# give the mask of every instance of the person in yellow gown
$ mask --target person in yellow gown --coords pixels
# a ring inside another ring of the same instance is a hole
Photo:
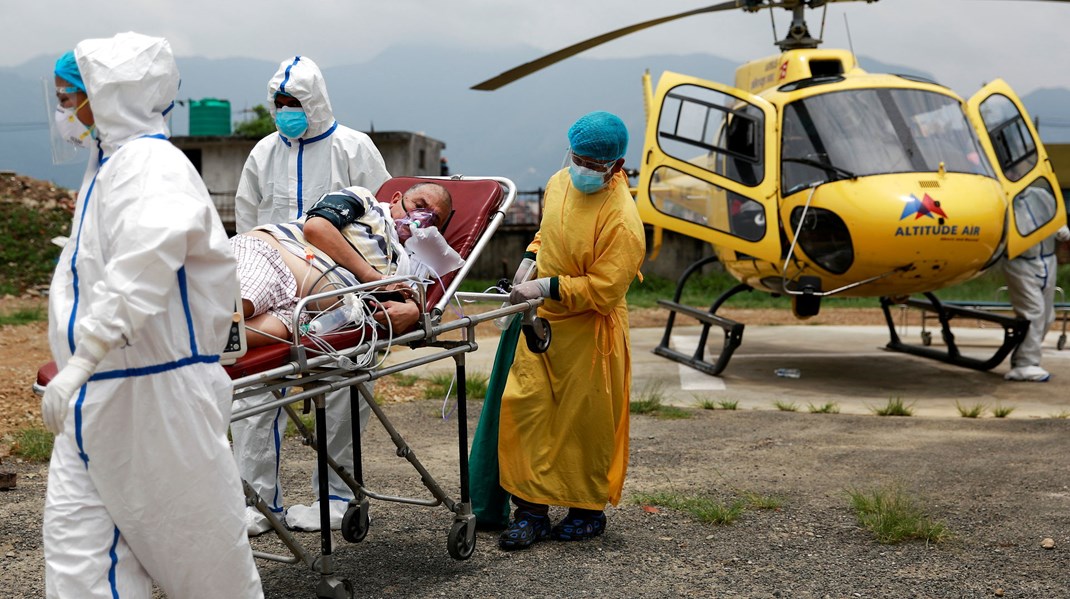
[[[538,278],[516,285],[509,296],[512,304],[546,297],[537,314],[549,321],[553,336],[547,352],[535,355],[520,343],[502,398],[498,448],[501,486],[511,494],[516,507],[512,522],[500,535],[499,544],[504,550],[523,549],[543,539],[584,540],[601,534],[606,527],[605,504],[619,502],[628,462],[629,407],[631,368],[626,292],[638,273],[645,254],[644,231],[622,167],[629,137],[621,118],[606,112],[593,112],[582,117],[569,128],[569,166],[553,175],[547,185],[540,228],[524,257],[535,260]],[[549,505],[569,507],[565,519],[550,527]]]

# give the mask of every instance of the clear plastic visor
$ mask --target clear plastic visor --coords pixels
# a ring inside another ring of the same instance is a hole
[[[42,81],[45,116],[49,129],[50,145],[53,164],[57,165],[73,163],[82,160],[88,160],[88,151],[84,149],[67,142],[57,125],[56,118],[57,112],[62,108],[76,109],[85,97],[74,95],[80,90],[68,87],[56,88],[54,77],[43,77]],[[61,97],[66,101],[61,104]]]

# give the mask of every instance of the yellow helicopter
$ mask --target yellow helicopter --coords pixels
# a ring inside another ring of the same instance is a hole
[[[750,289],[791,296],[794,314],[801,319],[818,314],[823,297],[879,297],[891,336],[888,348],[981,370],[996,367],[1021,340],[1028,321],[941,303],[932,292],[977,276],[1007,256],[1013,258],[1052,234],[1066,222],[1066,209],[1047,154],[1019,98],[1003,80],[992,81],[967,101],[939,84],[913,76],[865,73],[850,50],[818,49],[821,40],[810,35],[804,11],[844,0],[735,0],[633,25],[587,40],[518,67],[473,87],[489,91],[592,47],[645,28],[692,15],[735,9],[751,12],[782,7],[793,14],[787,35],[776,44],[782,53],[739,66],[733,87],[666,71],[654,90],[648,73],[643,77],[647,123],[636,196],[642,220],[654,227],[654,256],[665,228],[709,242],[716,253],[689,266],[679,280],[674,300],[658,302],[672,311],[658,354],[715,375],[722,371],[742,339],[743,325],[715,314],[728,297]],[[938,314],[946,350],[906,344],[899,338],[889,309],[899,302]],[[1000,324],[1005,331],[1003,345],[987,360],[963,355],[955,344],[949,321],[966,316]],[[741,282],[717,298],[706,311],[679,304],[686,280],[713,260]],[[677,312],[697,319],[703,327],[697,349],[690,355],[668,347]],[[725,344],[718,358],[706,360],[706,341],[712,325],[724,329]]]

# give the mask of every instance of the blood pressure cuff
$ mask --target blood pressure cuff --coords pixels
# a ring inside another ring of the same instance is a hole
[[[316,216],[328,219],[339,231],[365,214],[365,207],[361,200],[340,192],[325,194],[306,214],[308,218]]]

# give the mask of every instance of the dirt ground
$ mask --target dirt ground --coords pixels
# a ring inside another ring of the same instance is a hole
[[[630,467],[622,503],[608,510],[607,534],[587,543],[544,542],[524,552],[507,553],[497,549],[495,532],[479,532],[474,555],[467,561],[452,561],[445,548],[451,517],[448,510],[373,501],[371,530],[363,542],[349,545],[336,534],[334,559],[340,576],[350,579],[360,597],[700,597],[809,598],[990,597],[1049,598],[1070,596],[1070,420],[927,419],[753,411],[690,411],[692,417],[677,421],[634,415],[631,425]],[[44,464],[4,464],[19,472],[19,489],[0,494],[0,584],[6,597],[43,597],[43,569],[39,529],[47,473]],[[918,542],[882,546],[857,524],[847,502],[847,489],[869,490],[901,484],[933,518],[945,524],[954,536],[936,546]],[[458,498],[458,459],[455,421],[443,421],[438,400],[387,404],[387,414],[427,468],[453,498]],[[364,473],[369,488],[380,493],[428,498],[414,470],[397,455],[382,427],[373,422],[365,439]],[[782,500],[777,510],[748,510],[732,525],[707,525],[686,513],[637,501],[642,493],[670,493],[731,502],[749,492]],[[307,567],[258,562],[267,598],[314,597],[317,578]],[[289,440],[283,464],[288,504],[309,500],[310,451]],[[279,552],[283,546],[269,534],[253,540],[254,549]],[[301,533],[297,540],[310,551],[319,551],[318,536]],[[472,401],[470,431],[474,427],[480,404]],[[1045,537],[1054,540],[1054,549],[1042,548]]]
[[[585,543],[545,542],[525,552],[500,552],[494,532],[479,532],[475,554],[467,561],[453,561],[444,548],[451,520],[448,510],[373,501],[371,530],[363,543],[351,544],[334,535],[337,572],[353,584],[358,597],[752,597],[757,598],[1070,597],[1070,430],[1070,419],[881,418],[867,415],[685,409],[688,417],[680,420],[632,416],[629,472],[621,504],[608,510],[609,524],[605,536]],[[18,473],[18,487],[0,496],[0,597],[43,597],[43,563],[39,529],[48,467],[8,457],[0,468]],[[458,498],[459,464],[456,421],[442,419],[441,401],[408,399],[403,391],[382,380],[375,392],[389,401],[384,409],[421,461],[453,498]],[[897,484],[951,532],[951,539],[932,546],[919,541],[883,546],[857,524],[847,498],[848,490],[888,489]],[[39,422],[38,398],[28,391],[37,366],[49,359],[43,323],[0,330],[1,432]],[[372,423],[363,443],[367,486],[377,493],[427,498],[418,475],[398,454],[382,426]],[[733,525],[705,524],[685,512],[644,504],[642,497],[653,492],[730,502],[752,493],[781,500],[779,509],[748,509]],[[314,597],[317,578],[307,567],[258,562],[267,598]],[[310,495],[309,475],[314,465],[309,450],[290,438],[282,465],[288,504],[307,502]],[[815,324],[878,324],[880,313],[874,310],[830,311],[813,320]],[[745,322],[792,323],[790,315],[781,311],[735,311],[729,316]],[[632,326],[657,326],[660,316],[653,310],[633,313]],[[270,534],[253,540],[255,550],[282,551],[282,545]],[[298,540],[313,553],[319,550],[318,536],[298,533]],[[469,437],[475,429],[480,403],[469,404]]]

